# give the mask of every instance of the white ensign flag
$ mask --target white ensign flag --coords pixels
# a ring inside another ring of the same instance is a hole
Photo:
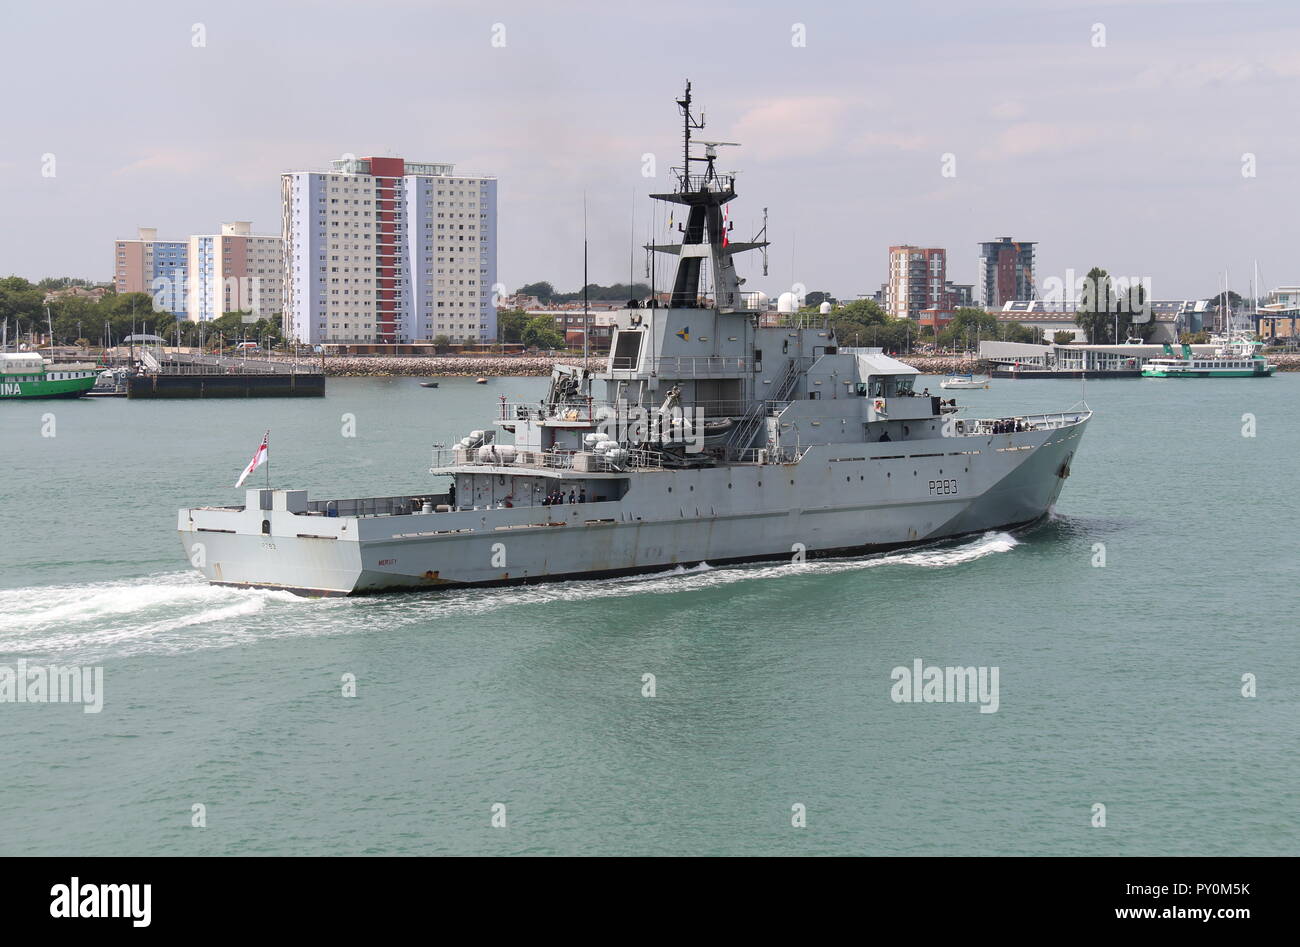
[[[267,461],[269,434],[269,429],[265,434],[261,443],[256,450],[252,459],[242,472],[235,486],[237,488],[243,485],[248,476],[254,472],[260,466]]]

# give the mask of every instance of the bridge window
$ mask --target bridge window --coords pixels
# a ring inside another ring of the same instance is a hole
[[[621,330],[617,332],[612,368],[616,370],[635,370],[638,365],[643,333],[639,331]]]

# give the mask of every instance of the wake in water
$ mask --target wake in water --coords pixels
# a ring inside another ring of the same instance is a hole
[[[809,575],[822,576],[893,566],[948,568],[1011,550],[1020,543],[1011,534],[998,532],[955,544],[950,542],[875,556],[712,568],[708,564],[623,578],[573,581],[495,589],[466,589],[357,598],[305,599],[286,592],[209,586],[197,573],[184,572],[84,585],[0,590],[0,655],[127,655],[145,653],[168,654],[247,643],[261,638],[336,634],[372,628],[392,628],[450,618],[484,614],[511,607],[699,591],[755,580]]]

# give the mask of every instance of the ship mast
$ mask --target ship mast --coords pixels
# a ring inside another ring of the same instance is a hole
[[[675,101],[683,118],[683,162],[681,167],[672,169],[677,177],[677,189],[671,193],[650,195],[655,199],[686,206],[688,213],[681,244],[647,245],[646,250],[675,254],[679,258],[669,306],[676,308],[697,308],[700,304],[701,276],[705,260],[710,260],[714,286],[714,307],[722,312],[746,311],[739,289],[744,282],[736,276],[732,256],[737,253],[768,246],[765,240],[738,243],[728,240],[729,226],[723,207],[736,197],[734,173],[720,175],[715,168],[718,147],[735,146],[732,142],[692,140],[692,133],[705,127],[703,113],[698,119],[692,112],[691,84],[688,80],[683,97]],[[692,174],[693,164],[704,164],[703,174]],[[704,146],[704,154],[692,154],[692,146]]]

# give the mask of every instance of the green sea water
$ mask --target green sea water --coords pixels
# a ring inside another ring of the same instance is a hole
[[[0,662],[103,668],[102,712],[69,703],[0,703],[0,854],[447,854],[1292,855],[1300,853],[1300,714],[1294,473],[1300,458],[1300,374],[1254,380],[994,381],[992,390],[957,393],[970,417],[1067,408],[1084,396],[1095,412],[1052,520],[1025,534],[994,534],[871,558],[677,571],[627,579],[330,600],[206,587],[188,567],[174,528],[179,506],[243,502],[232,483],[269,427],[272,484],[336,497],[428,491],[429,447],[488,424],[499,396],[535,401],[543,379],[445,380],[433,391],[411,379],[330,379],[326,399],[156,402],[114,400],[0,404]],[[982,714],[974,703],[899,703],[891,699],[893,668],[925,665],[999,668],[998,711]],[[1243,697],[1243,675],[1253,675],[1257,696]],[[343,697],[345,675],[355,676],[356,697]]]

